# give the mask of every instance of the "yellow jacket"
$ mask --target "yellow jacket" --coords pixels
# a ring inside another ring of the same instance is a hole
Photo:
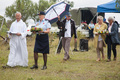
[[[99,29],[99,24],[97,23],[94,28],[93,34],[94,33],[95,34],[99,32],[100,31],[102,31],[106,29],[107,31],[107,25],[104,23],[102,23],[100,28]],[[106,34],[99,34],[97,35],[95,35],[94,40],[94,44],[95,48],[97,48],[98,40],[99,35],[102,35],[101,36],[104,43],[104,47],[106,47],[105,38],[106,38]]]

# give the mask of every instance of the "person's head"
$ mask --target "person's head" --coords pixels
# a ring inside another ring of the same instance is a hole
[[[69,11],[66,15],[66,19],[69,20],[70,20],[72,15],[71,15]]]
[[[89,22],[92,24],[93,24],[93,21]]]
[[[113,17],[109,17],[108,20],[110,25],[114,22],[114,18]]]
[[[45,13],[42,11],[40,11],[38,15],[39,15],[39,18],[41,22],[45,17]]]
[[[15,15],[17,21],[21,21],[20,20],[22,16],[20,12],[16,12]]]
[[[97,19],[98,23],[101,24],[103,23],[103,17],[102,16],[98,16]]]

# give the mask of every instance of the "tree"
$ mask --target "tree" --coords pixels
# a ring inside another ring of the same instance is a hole
[[[48,10],[46,9],[50,7],[50,6],[60,0],[50,0],[48,3],[48,0],[39,0],[39,2],[38,3],[34,3],[30,0],[17,0],[13,3],[15,4],[11,4],[13,5],[7,7],[5,13],[6,17],[9,17],[13,22],[15,19],[15,14],[17,11],[21,12],[22,16],[22,20],[25,22],[27,21],[25,20],[32,18],[34,20],[35,20],[39,17],[37,15],[39,11],[43,11]],[[67,0],[63,0],[65,1],[69,4],[70,4],[72,8],[74,4],[75,3],[71,1],[71,2]]]
[[[8,7],[7,7],[5,12],[6,16],[12,19],[13,20],[15,20],[15,14],[17,11],[21,12],[23,21],[26,21],[29,17],[29,16],[32,11],[31,12],[31,7],[33,7],[33,2],[30,0],[16,0],[14,4]]]
[[[71,9],[73,6],[74,8],[74,2],[73,1],[63,0],[49,0],[55,2],[63,1],[69,4]]]
[[[67,2],[70,6],[70,8],[74,7],[74,2],[72,1],[67,1]]]
[[[120,10],[120,0],[116,0],[116,9],[119,10]]]
[[[34,6],[35,8],[34,7],[35,11],[35,15],[33,16],[36,20],[37,16],[36,13],[37,15],[39,11],[44,11],[48,9],[52,4],[55,4],[53,2],[49,2],[45,0],[39,0],[38,5],[36,2]],[[38,19],[37,18],[37,20],[38,20]]]
[[[5,36],[7,33],[6,32],[8,29],[6,25],[6,21],[4,17],[2,16],[0,16],[0,38],[3,38],[1,39],[6,40],[5,42],[7,42],[7,41],[6,39],[6,38],[2,36]]]
[[[0,27],[4,18],[4,24],[2,25],[6,25],[6,21],[4,17],[0,15]]]
[[[34,20],[36,20],[38,12],[41,11],[45,11],[49,6],[53,4],[53,2],[49,2],[45,0],[39,0],[39,2],[38,3],[34,3],[30,0],[17,0],[13,3],[15,4],[11,4],[13,5],[7,7],[6,10],[5,15],[6,13],[6,17],[9,17],[13,22],[15,19],[15,14],[17,11],[21,12],[23,21],[25,22],[27,19],[32,18]]]

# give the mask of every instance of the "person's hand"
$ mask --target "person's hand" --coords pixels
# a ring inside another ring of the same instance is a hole
[[[95,35],[98,35],[100,33],[95,33]]]
[[[33,33],[34,34],[36,34],[35,30]]]
[[[39,35],[41,33],[43,33],[43,31],[39,31]]]
[[[109,35],[109,33],[106,33],[106,35]]]
[[[58,20],[60,21],[60,16],[58,16]]]
[[[15,35],[20,36],[21,36],[21,33],[18,33]]]

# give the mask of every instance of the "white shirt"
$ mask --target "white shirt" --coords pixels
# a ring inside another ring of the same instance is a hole
[[[102,39],[101,35],[99,35],[98,40],[98,41],[102,41]],[[99,25],[99,30],[101,26],[102,25]]]
[[[48,20],[43,19],[40,23],[40,21],[36,23],[36,27],[44,29],[42,30],[45,31],[49,28],[51,28],[51,25]]]
[[[109,23],[109,28],[108,29],[109,33],[111,33],[111,29],[113,24],[113,22],[111,26]]]
[[[67,29],[67,31],[65,31],[65,36],[63,37],[71,37],[71,24],[70,20],[68,20],[70,21],[66,20],[65,29]]]

